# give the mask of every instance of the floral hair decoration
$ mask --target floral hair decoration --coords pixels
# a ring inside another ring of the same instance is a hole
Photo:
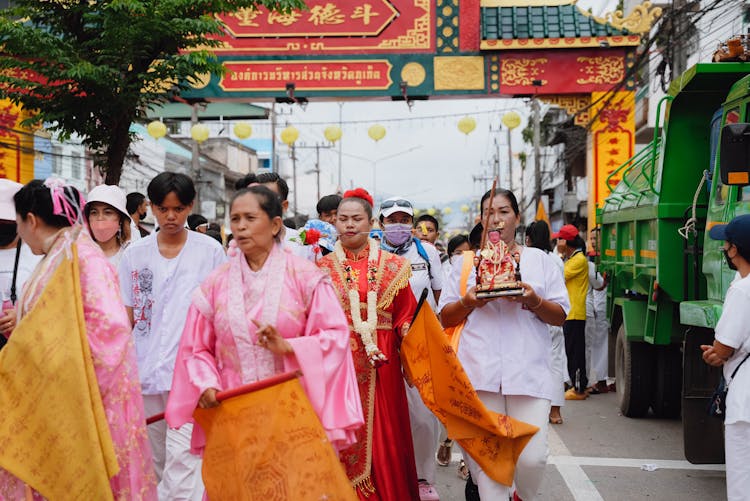
[[[68,185],[60,178],[49,178],[45,180],[44,185],[49,189],[53,206],[53,214],[56,216],[64,216],[72,226],[82,221],[82,207],[86,204],[82,195],[78,192],[78,200],[74,199],[73,190],[65,188],[72,188],[72,186]]]

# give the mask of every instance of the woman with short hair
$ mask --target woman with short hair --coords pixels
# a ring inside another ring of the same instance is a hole
[[[302,383],[334,449],[343,449],[354,443],[354,433],[364,422],[350,349],[347,323],[330,279],[312,263],[283,249],[281,244],[282,210],[279,198],[266,186],[253,186],[237,192],[230,204],[230,225],[233,237],[228,262],[215,269],[195,292],[182,335],[175,366],[175,373],[166,411],[166,419],[171,427],[179,427],[191,421],[195,406],[206,408],[217,406],[216,393],[241,386],[285,372],[302,369]],[[196,424],[193,429],[192,446],[200,451],[205,443],[203,431]]]

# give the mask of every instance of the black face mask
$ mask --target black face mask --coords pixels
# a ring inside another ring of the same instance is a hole
[[[737,267],[733,264],[732,260],[728,255],[728,251],[725,249],[723,249],[724,256],[726,260],[728,267],[732,270],[736,271]]]
[[[142,212],[144,213],[139,213],[138,216],[139,216],[139,220],[141,220],[145,219],[147,215],[147,211]]]
[[[10,224],[0,224],[0,247],[4,247],[12,243],[16,239],[17,235],[17,228],[15,223]]]

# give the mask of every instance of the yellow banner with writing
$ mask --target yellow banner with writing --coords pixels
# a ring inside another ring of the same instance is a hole
[[[109,478],[117,474],[119,469],[95,374],[85,327],[76,253],[74,244],[72,259],[64,259],[42,292],[34,307],[21,320],[0,355],[0,441],[1,447],[0,466],[50,500],[77,499],[105,500],[113,499]]]
[[[614,93],[598,92],[591,92],[592,107],[590,116],[595,117],[590,130],[591,144],[592,173],[589,177],[589,198],[588,202],[589,218],[589,225],[593,228],[595,219],[595,210],[602,207],[604,199],[610,194],[610,190],[619,182],[621,172],[616,172],[618,168],[634,155],[635,137],[635,91],[619,91]]]
[[[20,106],[12,103],[9,99],[0,100],[0,178],[6,178],[24,184],[34,179],[34,131],[19,124],[31,115]]]
[[[421,307],[402,343],[401,356],[405,371],[409,379],[418,389],[425,404],[445,426],[448,436],[459,443],[462,449],[475,460],[486,474],[496,481],[508,486],[512,484],[517,460],[527,443],[538,430],[536,426],[488,410],[477,396],[435,314],[425,301]]]
[[[193,416],[206,433],[202,474],[208,497],[213,500],[253,501],[318,501],[323,499],[341,501],[357,501],[357,496],[332,446],[299,381],[297,378],[225,400],[219,406],[211,409],[196,409]]]

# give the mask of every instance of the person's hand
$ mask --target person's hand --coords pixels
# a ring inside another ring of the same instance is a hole
[[[702,358],[707,364],[715,367],[719,367],[723,366],[726,361],[725,359],[721,357],[716,353],[715,348],[711,345],[701,345],[700,347],[703,352]]]
[[[16,312],[14,308],[4,310],[3,315],[0,319],[0,333],[7,335],[10,334],[16,325]]]
[[[200,398],[198,403],[199,407],[203,409],[216,407],[220,404],[216,397],[218,390],[214,388],[207,388],[203,393]]]
[[[465,295],[461,298],[459,302],[464,308],[469,309],[482,308],[487,304],[493,301],[498,298],[486,298],[482,299],[477,297],[476,292],[476,286],[469,288]]]
[[[253,320],[253,323],[258,327],[257,334],[258,339],[257,344],[262,347],[267,349],[277,355],[284,355],[294,353],[291,344],[283,338],[275,328],[274,326],[269,325],[261,326],[257,321]]]
[[[519,303],[526,306],[531,312],[537,309],[543,304],[543,299],[538,295],[536,293],[532,286],[524,282],[520,282],[521,287],[523,288],[523,292],[521,295],[509,296],[501,296],[506,300],[510,302]]]

